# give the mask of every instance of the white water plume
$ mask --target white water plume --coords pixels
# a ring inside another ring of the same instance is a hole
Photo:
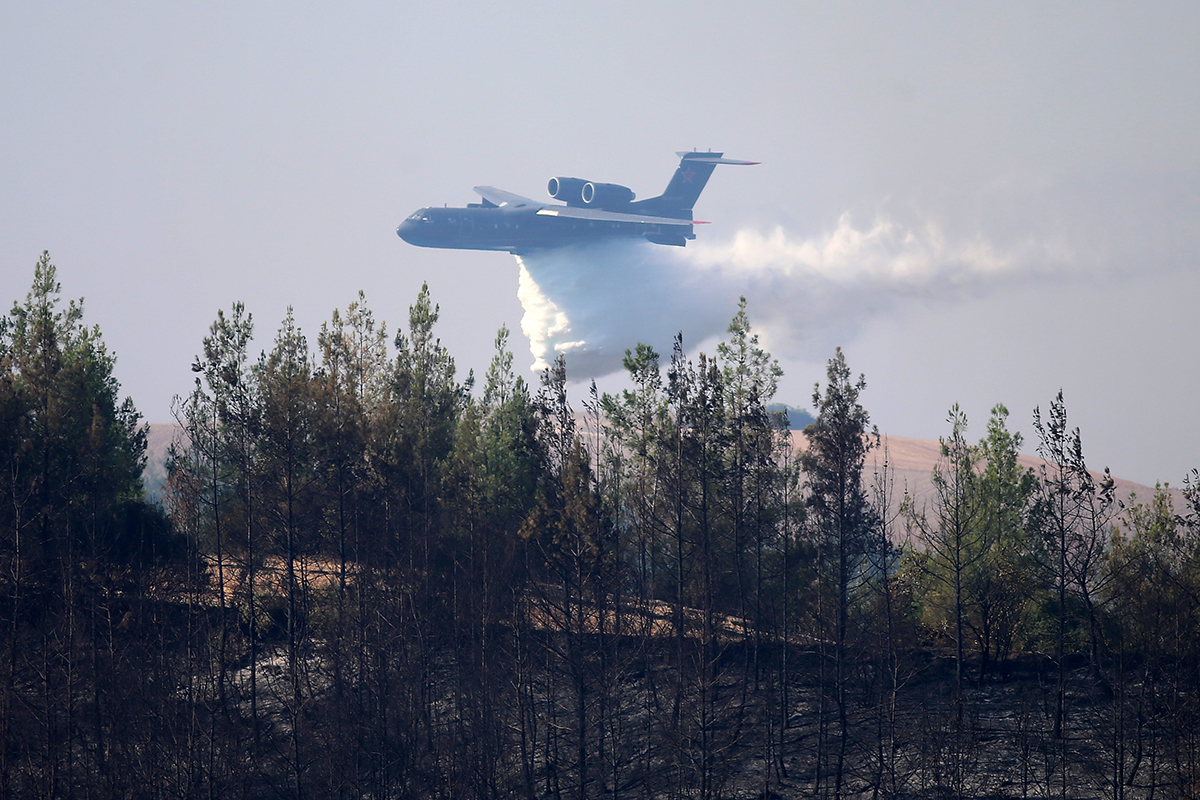
[[[822,358],[836,338],[852,336],[863,321],[892,307],[900,299],[946,300],[968,293],[977,294],[1006,281],[1027,277],[1070,260],[1064,249],[1033,243],[1001,250],[983,238],[951,239],[933,224],[914,230],[882,219],[865,229],[856,229],[846,214],[832,231],[820,236],[800,239],[777,227],[768,234],[744,229],[728,243],[692,243],[686,250],[628,241],[567,248],[517,257],[521,268],[519,297],[525,310],[522,325],[539,371],[560,354],[566,354],[571,378],[598,377],[620,369],[624,351],[643,341],[668,354],[675,333],[682,331],[689,346],[723,332],[741,296],[746,296],[752,324],[775,355]]]

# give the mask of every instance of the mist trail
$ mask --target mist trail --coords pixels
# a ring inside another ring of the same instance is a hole
[[[667,354],[676,333],[682,331],[689,348],[723,332],[743,295],[747,298],[750,317],[771,352],[780,357],[824,358],[834,341],[844,343],[866,321],[908,298],[937,302],[989,291],[1005,283],[1051,274],[1070,258],[1064,248],[1032,242],[1001,248],[982,238],[948,238],[936,224],[914,229],[881,219],[866,228],[858,229],[845,214],[832,231],[812,238],[797,237],[778,227],[768,233],[744,229],[726,243],[691,243],[686,249],[668,248],[633,240],[575,247],[516,257],[520,266],[519,298],[524,308],[522,328],[530,342],[535,372],[565,353],[572,378],[600,377],[620,369],[624,351],[642,341]]]

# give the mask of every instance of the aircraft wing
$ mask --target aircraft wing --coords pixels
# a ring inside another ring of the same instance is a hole
[[[549,204],[489,186],[477,186],[473,189],[486,201],[500,207],[542,207]]]
[[[555,216],[586,220],[631,223],[688,226],[695,224],[706,224],[698,221],[640,214],[628,214],[595,209],[553,205],[546,205],[537,211],[538,215]]]
[[[759,165],[761,162],[732,159],[700,153],[683,151],[675,154],[690,162],[710,164],[743,165]]]

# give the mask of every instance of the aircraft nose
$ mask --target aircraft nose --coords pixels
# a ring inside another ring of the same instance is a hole
[[[411,219],[406,219],[397,227],[397,235],[404,241],[411,243],[410,237],[414,230],[415,225]]]
[[[428,227],[429,221],[428,209],[423,208],[418,210],[401,222],[397,229],[397,233],[400,238],[410,244],[425,246],[429,234]]]

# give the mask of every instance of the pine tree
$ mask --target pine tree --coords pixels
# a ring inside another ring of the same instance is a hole
[[[0,321],[0,440],[0,599],[4,622],[0,656],[1,692],[0,795],[69,794],[86,786],[99,793],[123,794],[130,784],[128,731],[120,725],[137,698],[128,677],[140,650],[126,650],[126,629],[145,633],[138,619],[139,605],[160,568],[179,553],[159,515],[145,501],[141,479],[147,436],[131,400],[119,398],[120,387],[113,374],[115,358],[107,351],[98,328],[83,325],[83,301],[63,303],[56,269],[46,252],[36,264],[31,292]]]
[[[305,760],[303,745],[307,721],[301,712],[306,701],[302,665],[304,645],[309,638],[306,627],[310,602],[307,575],[311,556],[317,552],[320,519],[314,473],[314,386],[306,339],[298,329],[290,306],[270,352],[262,355],[253,372],[261,410],[261,426],[256,459],[260,477],[263,538],[268,549],[264,556],[272,561],[271,571],[277,572],[280,559],[283,567],[283,633],[286,641],[287,685],[285,695],[276,698],[288,717],[291,740],[284,757],[294,798],[303,795]],[[273,592],[269,602],[276,605],[280,599]],[[278,579],[268,585],[278,587]]]
[[[1095,682],[1101,682],[1101,645],[1099,604],[1102,594],[1100,570],[1110,536],[1112,518],[1116,510],[1113,480],[1107,469],[1098,479],[1088,470],[1083,454],[1079,428],[1069,429],[1065,404],[1061,390],[1051,403],[1046,418],[1035,408],[1034,426],[1039,438],[1038,453],[1043,460],[1039,473],[1033,520],[1040,535],[1040,551],[1043,567],[1053,587],[1052,609],[1057,625],[1055,644],[1058,678],[1052,735],[1059,743],[1057,770],[1060,796],[1066,797],[1069,780],[1067,769],[1070,762],[1068,726],[1069,710],[1066,686],[1067,667],[1066,660],[1071,644],[1069,639],[1072,628],[1081,623]]]
[[[828,364],[826,389],[814,388],[813,404],[818,416],[804,431],[808,443],[800,458],[807,492],[807,504],[817,552],[820,590],[817,613],[831,636],[834,649],[833,694],[837,712],[838,744],[833,772],[833,795],[840,798],[843,788],[849,739],[848,696],[852,616],[855,596],[865,576],[869,553],[876,549],[871,537],[879,530],[861,480],[866,455],[878,440],[878,434],[869,425],[869,415],[858,400],[866,385],[862,376],[854,382],[840,347]],[[820,723],[823,741],[818,744],[817,784],[820,789],[825,762],[824,741],[827,729],[822,708]]]
[[[1021,466],[1018,461],[1023,436],[1007,430],[1008,409],[999,403],[992,410],[985,437],[978,445],[983,470],[978,478],[984,543],[987,553],[970,572],[970,590],[974,598],[968,621],[981,654],[980,677],[984,678],[992,660],[1004,661],[1023,634],[1023,623],[1036,591],[1036,569],[1028,521],[1037,477],[1031,468]]]

